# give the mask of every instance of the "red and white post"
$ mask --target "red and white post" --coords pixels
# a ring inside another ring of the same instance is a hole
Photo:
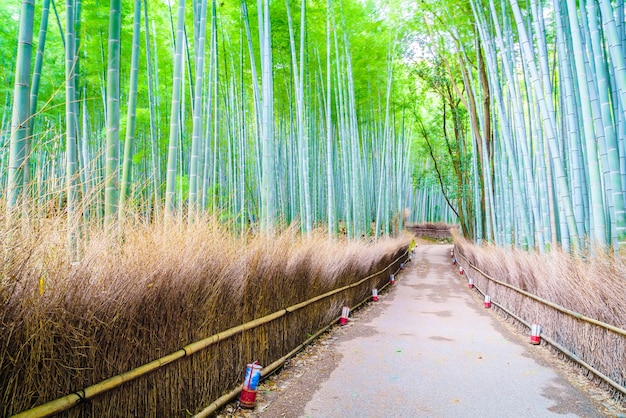
[[[491,300],[489,295],[485,295],[484,302],[484,307],[486,308],[490,308],[491,306]]]
[[[541,341],[541,335],[540,337],[541,331],[541,326],[538,324],[532,324],[531,328],[530,343],[534,345],[539,345]]]
[[[464,270],[462,266],[459,266],[459,274],[462,275],[464,274]]]
[[[468,287],[469,289],[473,289],[474,287],[474,283],[472,278],[468,278]]]
[[[379,300],[378,293],[377,289],[375,288],[373,289],[372,290],[372,301],[376,302],[377,301]]]
[[[390,284],[393,285],[395,284],[395,276],[396,275],[392,274],[390,276]]]
[[[342,314],[340,320],[340,325],[346,325],[348,322],[349,313],[350,309],[348,306],[344,306],[342,309]]]
[[[253,363],[247,364],[246,371],[241,393],[240,394],[239,403],[240,407],[252,409],[255,405],[256,397],[262,366],[258,364],[258,360]]]

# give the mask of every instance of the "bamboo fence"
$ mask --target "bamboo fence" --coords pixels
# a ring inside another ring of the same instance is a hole
[[[472,271],[478,273],[478,277],[473,275],[474,288],[483,295],[489,295],[492,304],[528,328],[534,323],[541,325],[541,339],[572,361],[591,373],[620,399],[626,399],[626,330],[579,313],[506,282],[495,278],[470,260],[460,249],[460,245],[455,245],[454,253],[467,276]]]
[[[151,373],[161,369],[182,359],[187,358],[208,348],[229,340],[236,336],[243,336],[242,341],[268,346],[265,340],[267,336],[262,327],[275,324],[280,317],[286,319],[279,325],[282,327],[281,340],[287,340],[288,328],[296,326],[302,327],[302,319],[296,315],[304,309],[322,301],[341,295],[343,296],[341,304],[332,303],[328,305],[331,310],[330,314],[334,317],[338,307],[348,304],[354,304],[353,309],[368,300],[372,288],[377,287],[382,288],[388,284],[389,276],[386,272],[393,271],[396,275],[406,262],[410,261],[410,248],[405,247],[395,254],[395,259],[385,267],[355,282],[335,289],[296,304],[255,319],[186,345],[174,352],[145,364],[54,400],[14,415],[15,418],[24,418],[45,417],[55,415],[80,405],[90,406],[82,414],[95,415],[90,404],[93,399]],[[263,375],[269,374],[336,322],[338,318],[331,321],[305,341],[301,343],[284,355],[284,351],[280,352],[280,357],[263,370]],[[241,388],[235,388],[220,397],[200,412],[198,416],[206,416],[236,396]],[[130,411],[108,410],[108,416],[126,416]],[[247,331],[262,329],[260,335],[242,335]],[[236,366],[241,370],[249,360],[241,359],[242,363]],[[323,309],[322,317],[328,317],[328,309]],[[236,381],[229,381],[226,386],[231,387],[235,385]],[[146,415],[150,415],[150,411],[139,411]],[[254,337],[263,341],[249,341]],[[275,349],[273,357],[277,357]]]

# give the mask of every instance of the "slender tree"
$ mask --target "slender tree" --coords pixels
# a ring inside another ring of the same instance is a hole
[[[23,0],[21,8],[15,75],[15,79],[12,120],[11,125],[11,136],[9,148],[8,180],[7,185],[7,203],[10,210],[17,204],[19,196],[22,192],[24,184],[24,170],[27,163],[27,137],[30,113],[29,99],[32,50],[32,44],[34,20],[34,0]]]
[[[261,124],[261,195],[260,222],[261,230],[265,233],[271,234],[275,226],[276,213],[275,194],[275,164],[274,141],[274,107],[273,74],[271,32],[269,0],[258,0],[258,13],[262,76],[262,93]]]
[[[331,18],[332,0],[327,0],[326,25],[326,91],[325,102],[326,106],[325,110],[326,114],[326,164],[327,186],[327,214],[328,232],[331,237],[336,234],[336,215],[334,178],[333,155],[333,132],[332,109],[332,77],[331,52],[332,48],[331,39]]]
[[[208,0],[200,0],[199,5],[200,9],[199,14],[195,42],[196,47],[195,60],[195,74],[192,131],[191,156],[189,178],[190,182],[189,187],[189,222],[193,221],[193,215],[197,214],[199,210],[199,201],[198,197],[200,178],[200,165],[201,137],[203,129],[203,114],[204,110],[202,97],[203,89],[205,62],[204,56],[205,44],[206,22],[207,6]]]
[[[75,90],[75,62],[74,17],[74,7],[73,0],[66,0],[66,33],[65,37],[66,43],[65,48],[66,100],[65,104],[66,112],[66,174],[67,213],[69,229],[68,236],[70,257],[75,260],[77,256],[77,215],[76,217],[78,195],[76,173],[77,175],[77,124],[76,107],[74,104],[76,95]]]
[[[107,71],[107,82],[106,155],[105,178],[105,224],[111,224],[117,215],[119,194],[119,141],[120,109],[120,41],[121,9],[121,0],[110,0],[109,29]]]
[[[29,127],[27,135],[28,140],[28,144],[32,143],[32,138],[33,126],[36,113],[41,79],[41,73],[43,65],[43,61],[47,32],[48,22],[49,18],[50,0],[44,0],[42,8],[42,13],[39,33],[35,63],[33,71],[33,76],[30,94],[30,114]],[[28,167],[26,167],[26,171],[28,172]]]
[[[123,164],[121,182],[121,187],[119,195],[119,214],[120,220],[123,220],[126,203],[129,193],[129,186],[131,179],[133,144],[135,140],[138,75],[139,71],[140,38],[141,8],[141,0],[134,0],[133,31],[129,91],[128,98],[127,121],[125,140],[124,145]]]
[[[178,152],[181,119],[180,115],[181,105],[181,98],[183,55],[184,32],[185,0],[179,0],[178,6],[174,61],[174,70],[172,86],[172,100],[170,122],[170,130],[167,163],[166,192],[165,213],[166,217],[173,215],[176,203],[176,183]]]

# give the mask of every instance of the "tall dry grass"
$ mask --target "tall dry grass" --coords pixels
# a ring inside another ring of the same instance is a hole
[[[626,330],[626,258],[601,253],[586,259],[574,257],[559,250],[544,254],[490,246],[476,246],[455,234],[455,247],[473,264],[494,278],[507,283],[583,315]],[[501,303],[508,309],[530,323],[539,323],[542,327],[542,332],[572,352],[582,360],[590,364],[621,385],[626,387],[626,337],[569,316],[523,296],[516,292],[493,283],[465,266],[475,283],[497,302]]]
[[[96,227],[91,229],[79,263],[70,264],[67,254],[67,226],[62,218],[8,228],[5,218],[0,220],[0,416],[8,416],[81,389],[175,351],[187,344],[350,283],[386,266],[406,250],[409,238],[382,240],[376,243],[333,241],[319,232],[306,239],[291,227],[271,239],[253,236],[238,240],[213,222],[199,222],[191,226],[126,223],[121,239],[113,239]],[[372,285],[388,280],[388,272],[373,278],[374,282],[322,301],[268,324],[229,339],[85,403],[68,412],[68,416],[185,416],[203,407],[241,381],[244,365],[255,359],[266,365],[282,356],[338,315],[344,303],[352,304],[368,295]]]

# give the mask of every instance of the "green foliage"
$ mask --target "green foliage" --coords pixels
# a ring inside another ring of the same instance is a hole
[[[184,198],[182,200],[186,200],[188,196],[189,192],[189,177],[186,175],[178,175],[176,178],[176,193]]]
[[[301,195],[298,180],[290,177],[306,175],[311,184],[312,213],[320,219],[325,219],[327,185],[324,177],[328,171],[340,171],[334,181],[337,202],[331,207],[337,218],[349,215],[348,223],[376,208],[376,197],[365,196],[367,191],[379,186],[379,179],[375,173],[389,172],[385,181],[398,181],[390,167],[406,148],[397,134],[405,128],[407,138],[413,130],[409,116],[415,100],[409,91],[416,79],[402,57],[397,41],[405,38],[412,27],[404,17],[394,15],[393,10],[375,1],[334,1],[329,12],[327,0],[311,0],[306,3],[305,49],[302,58],[298,47],[297,56],[304,64],[304,128],[311,166],[299,174],[301,161],[288,161],[292,145],[288,130],[294,130],[294,78],[285,2],[271,1],[273,97],[278,150],[277,165],[290,171],[279,173],[284,184],[276,184],[276,200],[289,215],[278,215],[291,219],[300,215],[289,206],[296,206]],[[242,222],[258,214],[261,162],[252,75],[247,39],[243,29],[240,0],[226,0],[217,3],[217,52],[211,48],[211,4],[207,18],[207,36],[205,52],[205,80],[202,94],[203,106],[210,106],[203,116],[199,194],[207,207],[217,206],[227,211],[245,212]],[[142,11],[137,99],[136,140],[133,145],[131,192],[151,188],[153,202],[162,203],[172,104],[174,33],[177,2],[147,1],[150,44],[150,64],[146,48],[146,36]],[[102,205],[104,169],[109,162],[105,157],[107,61],[110,4],[108,0],[80,0],[81,12],[76,25],[78,44],[76,71],[78,170],[85,197],[96,205]],[[31,172],[36,173],[42,166],[50,180],[64,177],[66,103],[63,38],[65,29],[65,3],[55,1],[58,18],[51,8],[39,99],[39,113],[35,121],[37,131],[31,140],[38,159]],[[183,46],[180,141],[174,155],[178,162],[175,172],[176,208],[188,197],[192,128],[192,101],[196,53],[193,2],[188,2],[185,11],[186,42]],[[120,117],[120,142],[125,141],[133,16],[133,0],[121,0]],[[18,22],[9,18],[0,32],[5,77],[12,77],[14,63],[10,48],[14,48]],[[259,81],[261,77],[256,2],[249,1],[251,40]],[[288,0],[294,24],[294,45],[300,44],[301,1]],[[333,17],[330,40],[331,88],[327,91],[327,17],[330,12]],[[384,213],[399,212],[399,185],[385,202]],[[360,192],[359,201],[350,201],[338,191],[345,186]],[[12,9],[18,10],[19,0],[7,0],[8,6],[0,9],[0,17],[9,16]],[[385,108],[390,69],[393,73],[388,115]],[[39,26],[41,11],[37,4],[35,11],[35,32]],[[332,129],[328,136],[331,152],[327,162],[327,123]],[[386,152],[388,166],[384,168],[380,158]],[[148,65],[152,66],[152,86],[148,80]],[[154,104],[149,104],[149,91],[153,92]],[[217,64],[217,74],[208,70]],[[348,204],[354,213],[346,214]],[[102,207],[90,212],[100,214]],[[326,119],[327,104],[331,117]]]
[[[5,94],[12,91],[13,85],[13,79],[17,46],[17,36],[19,24],[19,17],[21,0],[5,0],[0,8],[0,22],[3,22],[0,26],[0,73],[0,93],[3,98]]]

